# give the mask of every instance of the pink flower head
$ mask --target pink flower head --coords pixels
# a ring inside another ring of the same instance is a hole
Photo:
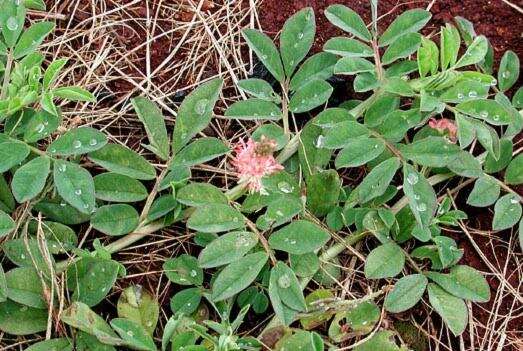
[[[457,133],[457,128],[453,120],[448,119],[444,118],[437,120],[434,118],[430,118],[428,123],[430,127],[437,130],[441,133],[448,132],[449,139],[454,142],[456,141]]]
[[[239,182],[246,183],[251,191],[263,191],[261,181],[263,177],[284,169],[284,167],[274,158],[273,153],[277,145],[275,141],[265,138],[263,135],[259,143],[250,138],[248,139],[246,144],[242,139],[235,148],[236,157],[231,162],[236,169],[239,175]]]

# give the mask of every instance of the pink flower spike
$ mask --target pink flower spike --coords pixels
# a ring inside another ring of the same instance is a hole
[[[454,142],[456,141],[457,133],[457,128],[453,120],[448,119],[444,118],[437,120],[434,118],[430,118],[428,123],[430,127],[437,130],[441,133],[448,132],[449,139]]]
[[[276,147],[276,142],[272,140],[262,137],[259,143],[250,138],[248,139],[246,144],[242,139],[235,148],[235,157],[231,162],[238,173],[240,183],[246,183],[250,191],[263,192],[262,182],[261,181],[263,177],[284,169],[284,167],[274,158],[273,153]]]

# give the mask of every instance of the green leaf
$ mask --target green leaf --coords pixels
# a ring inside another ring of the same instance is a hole
[[[505,182],[508,184],[519,184],[523,183],[523,154],[519,154],[511,161],[506,170],[505,175]]]
[[[463,56],[459,59],[453,67],[454,69],[467,66],[476,64],[483,60],[488,50],[488,40],[483,36],[477,36],[474,40],[468,47],[466,51]]]
[[[499,197],[500,193],[500,187],[498,183],[492,178],[486,175],[482,177],[477,179],[472,190],[469,195],[467,199],[467,204],[477,207],[486,207],[494,204]]]
[[[281,98],[274,91],[272,87],[269,83],[264,80],[256,78],[252,78],[248,79],[244,79],[237,82],[237,85],[241,90],[254,97],[266,101],[273,102],[278,104],[281,102]]]
[[[37,49],[37,48],[43,41],[48,34],[55,28],[55,23],[43,21],[32,24],[28,29],[23,32],[16,45],[13,51],[13,56],[15,59],[19,59],[27,55]]]
[[[33,344],[25,350],[28,351],[50,351],[48,350],[57,351],[73,351],[73,346],[71,342],[68,338],[64,337],[65,338],[58,338],[41,341]]]
[[[380,139],[363,137],[361,138],[349,139],[347,144],[344,149],[339,152],[335,160],[335,165],[337,169],[345,167],[358,167],[367,163],[382,154],[385,149],[385,144]]]
[[[147,198],[148,194],[147,190],[143,184],[139,181],[127,176],[115,173],[107,172],[98,175],[94,177],[95,195],[97,199],[112,202],[134,202],[141,201]]]
[[[433,75],[438,72],[439,62],[439,51],[437,45],[431,40],[425,37],[421,37],[421,47],[418,48],[417,55],[418,70],[421,77],[423,77],[430,73]]]
[[[452,267],[449,274],[445,274],[434,272],[428,272],[427,276],[433,281],[448,292],[457,297],[476,302],[488,302],[490,299],[490,287],[488,283],[481,273],[473,268],[465,265],[459,265]]]
[[[517,194],[513,193],[509,193],[499,198],[494,207],[494,216],[492,224],[492,230],[502,230],[510,228],[514,226],[520,220],[522,213],[521,198]]]
[[[287,265],[280,261],[278,261],[271,271],[270,284],[275,284],[272,290],[276,292],[280,301],[288,307],[297,311],[302,311],[306,310],[306,305],[304,296],[298,280],[294,273]]]
[[[171,310],[175,315],[178,314],[190,315],[195,312],[200,304],[201,299],[202,295],[200,289],[201,288],[188,288],[178,292],[171,298],[170,302],[170,306]]]
[[[406,81],[399,77],[392,77],[387,79],[383,87],[384,91],[385,91],[389,93],[398,95],[403,96],[413,96],[414,92],[410,85]]]
[[[405,34],[417,32],[427,24],[431,17],[430,12],[422,9],[412,9],[404,12],[394,20],[380,37],[378,42],[380,47],[386,46],[392,43]]]
[[[86,222],[90,220],[90,214],[85,214],[79,211],[67,203],[62,199],[57,196],[53,198],[46,198],[40,201],[35,205],[34,209],[40,212],[49,219],[65,224],[78,224]]]
[[[106,169],[112,172],[128,176],[135,179],[148,180],[156,178],[156,172],[153,166],[142,156],[127,147],[117,144],[108,144],[96,151],[89,153],[89,157],[93,162]]]
[[[378,350],[383,351],[403,351],[404,349],[400,349],[395,343],[392,339],[394,335],[393,331],[385,330],[380,330],[369,339],[362,344],[355,347],[354,350],[357,351],[374,351]]]
[[[324,14],[331,23],[337,27],[348,33],[352,34],[358,38],[367,41],[372,41],[372,36],[364,22],[360,16],[356,12],[349,8],[343,5],[339,4],[335,4],[328,7],[324,12]]]
[[[180,209],[179,205],[175,198],[172,194],[165,194],[155,199],[151,206],[148,215],[147,213],[147,218],[149,221],[153,221],[162,217],[168,214],[172,211],[176,209]]]
[[[257,235],[249,232],[239,231],[237,232],[231,232],[221,236],[210,243],[201,251],[198,257],[198,263],[201,268],[212,268],[222,266],[238,260],[250,251],[258,242]]]
[[[309,51],[314,41],[316,29],[315,18],[313,9],[309,7],[302,9],[286,20],[280,36],[280,48],[281,56],[286,74],[290,77],[299,63],[303,60]]]
[[[2,32],[3,36],[6,46],[10,48],[14,47],[24,27],[24,23],[26,12],[26,8],[23,6],[19,6],[14,0],[9,2],[4,2],[2,10],[1,21]]]
[[[466,101],[480,99],[486,99],[488,95],[489,87],[481,82],[473,80],[461,80],[454,85],[449,88],[440,95],[439,99],[444,102],[459,103]]]
[[[363,58],[353,57],[355,58],[349,57],[342,57],[336,64],[334,68],[334,73],[337,74],[352,75],[364,72],[374,72],[376,66],[371,62]]]
[[[107,144],[107,138],[104,134],[93,128],[89,127],[80,127],[68,131],[50,144],[47,150],[53,155],[62,156],[80,155],[98,150]]]
[[[95,208],[95,191],[93,178],[88,171],[76,164],[71,162],[60,160],[55,160],[54,163],[53,178],[58,194],[67,202],[79,211],[86,214],[91,214]]]
[[[90,309],[86,304],[79,302],[73,302],[68,308],[64,310],[60,316],[61,321],[69,325],[86,333],[96,336],[97,339],[105,344],[120,345],[122,340],[118,338],[116,334],[105,320]]]
[[[84,257],[67,268],[67,286],[69,290],[73,290],[72,300],[81,302],[89,306],[94,306],[101,302],[110,291],[116,281],[118,272],[120,267],[117,262],[93,257]]]
[[[165,274],[169,280],[177,284],[182,285],[201,285],[203,282],[203,273],[202,269],[198,266],[198,262],[196,258],[187,254],[183,254],[173,259],[169,259],[164,262],[163,267]]]
[[[80,87],[74,86],[68,86],[66,87],[61,87],[57,88],[52,91],[55,97],[66,99],[73,101],[90,102],[96,102],[96,97],[90,92]]]
[[[267,253],[260,251],[255,253],[249,254],[230,264],[217,274],[212,287],[212,300],[216,302],[224,300],[233,296],[249,286],[255,279],[264,266],[268,258]]]
[[[458,146],[451,143],[447,140],[441,137],[428,136],[429,137],[422,139],[407,145],[401,145],[400,151],[404,157],[414,162],[424,166],[433,167],[444,167],[450,163],[458,155],[461,150]]]
[[[367,45],[357,40],[344,37],[336,37],[328,40],[324,45],[323,50],[327,52],[345,57],[372,57],[374,53],[372,49]]]
[[[382,162],[371,170],[371,171],[363,180],[356,189],[358,192],[358,198],[360,203],[365,203],[385,193],[388,186],[392,180],[396,172],[400,165],[399,159],[392,157]]]
[[[22,203],[30,200],[37,196],[44,188],[50,169],[50,161],[48,157],[44,156],[39,156],[28,162],[15,171],[11,184],[13,194],[18,203]]]
[[[293,76],[288,87],[291,91],[295,91],[307,83],[313,80],[325,80],[331,77],[333,73],[334,67],[338,59],[335,55],[325,52],[321,52],[308,57]]]
[[[38,141],[48,136],[55,131],[58,127],[61,121],[61,117],[58,116],[58,111],[54,114],[42,110],[35,113],[27,125],[24,133],[23,140],[28,143],[33,143]]]
[[[448,168],[453,172],[458,175],[465,177],[472,178],[477,178],[483,176],[483,171],[480,162],[470,153],[466,151],[463,151],[459,153],[458,152],[458,156],[454,158],[454,160],[448,164]]]
[[[262,141],[262,137],[272,140],[276,142],[276,146],[275,151],[281,150],[287,144],[289,140],[289,136],[285,134],[284,129],[278,125],[270,123],[262,125],[255,130],[252,134],[253,139],[258,142]]]
[[[382,64],[389,64],[399,59],[408,57],[412,54],[417,51],[421,44],[421,35],[417,33],[408,33],[403,35],[396,40],[389,46],[385,52],[382,57]]]
[[[514,94],[512,98],[512,103],[514,108],[521,109],[523,108],[523,87],[520,87]]]
[[[220,232],[232,230],[244,227],[244,219],[242,214],[234,208],[226,204],[208,204],[197,208],[189,218],[187,222],[187,227],[194,230],[205,232]]]
[[[234,102],[225,112],[224,117],[242,120],[278,120],[282,118],[282,113],[280,109],[277,105],[270,101],[263,100],[258,98],[250,98],[250,99]]]
[[[498,72],[498,84],[501,91],[505,91],[511,88],[517,81],[519,76],[520,68],[520,64],[519,57],[513,51],[507,50],[504,54],[501,60]]]
[[[0,173],[6,172],[8,170],[24,161],[29,154],[29,149],[24,143],[18,142],[5,141],[0,143]]]
[[[44,289],[42,285],[41,279],[37,271],[32,267],[19,267],[11,270],[6,273],[5,276],[7,287],[7,297],[12,300],[23,305],[40,309],[47,309],[47,304],[44,298]]]
[[[348,120],[340,123],[337,123],[331,128],[326,129],[324,135],[320,135],[317,139],[315,144],[318,147],[329,149],[333,149],[344,148],[354,143],[354,139],[361,139],[366,138],[370,133],[367,127],[355,121]]]
[[[131,102],[137,114],[139,119],[144,125],[150,144],[146,147],[154,152],[157,156],[163,160],[167,160],[170,152],[170,146],[164,119],[161,111],[155,103],[144,97],[135,97]]]
[[[269,241],[270,248],[287,252],[293,254],[303,254],[317,250],[327,243],[330,238],[330,234],[315,224],[304,220],[298,220],[291,223],[279,230],[271,234]]]
[[[341,186],[341,181],[336,171],[332,169],[310,175],[312,176],[306,179],[307,191],[307,202],[306,200],[307,207],[315,216],[322,217],[331,211],[338,202]]]
[[[498,102],[494,100],[484,99],[479,99],[477,100],[472,100],[463,102],[457,105],[456,108],[459,112],[484,120],[493,125],[504,125],[512,123],[513,119],[509,112]]]
[[[307,253],[299,255],[292,255],[294,254],[289,255],[290,265],[292,269],[296,274],[297,276],[304,277],[311,277],[319,270],[320,266],[320,262],[318,256],[312,252]]]
[[[42,82],[44,90],[45,90],[49,89],[54,82],[55,82],[58,77],[59,74],[63,67],[67,64],[68,60],[69,59],[63,58],[52,61],[46,69],[44,73],[43,81]]]
[[[247,28],[249,29],[243,29],[242,34],[250,49],[253,50],[259,59],[274,77],[277,81],[283,82],[284,78],[284,71],[280,55],[276,47],[270,38],[266,35],[256,30]]]
[[[198,133],[208,126],[212,118],[214,106],[219,96],[223,82],[219,77],[202,84],[186,97],[179,107],[173,134],[173,153],[177,153],[184,146]]]
[[[132,206],[125,204],[116,204],[112,205],[107,205],[99,207],[91,219],[91,224],[93,228],[105,234],[112,236],[118,236],[130,233],[137,228],[139,221],[139,214]]]
[[[420,301],[426,288],[428,281],[424,275],[420,274],[413,274],[401,278],[395,283],[393,290],[385,297],[384,306],[386,310],[393,313],[397,313],[405,311],[411,308]]]
[[[204,137],[206,138],[201,138],[194,141],[188,145],[176,154],[172,162],[169,166],[171,170],[176,167],[184,166],[185,167],[193,166],[199,164],[204,163],[229,152],[229,148],[219,139],[212,137]]]
[[[441,59],[441,66],[444,71],[447,67],[452,66],[456,63],[459,51],[461,38],[459,32],[456,28],[451,25],[447,23],[445,27],[442,27],[440,35]]]
[[[289,109],[294,113],[300,113],[308,111],[323,104],[328,100],[332,93],[333,89],[330,84],[322,80],[312,80],[299,88],[291,98],[289,102]]]
[[[468,310],[463,300],[451,295],[433,283],[429,283],[427,287],[430,304],[442,318],[445,323],[454,335],[460,335],[465,330],[468,320]]]
[[[10,213],[14,210],[15,205],[15,201],[13,197],[9,188],[9,186],[5,180],[5,178],[0,173],[0,211],[2,211]]]
[[[404,174],[404,178],[403,189],[405,194],[409,200],[409,205],[419,225],[424,228],[429,226],[437,207],[437,199],[435,191],[425,177],[414,169],[411,165],[405,164],[403,172]]]
[[[354,80],[353,85],[355,92],[361,93],[362,92],[366,92],[377,88],[380,84],[380,83],[377,78],[375,73],[371,72],[364,72],[357,75]]]
[[[402,250],[396,243],[390,241],[372,250],[367,257],[364,268],[365,276],[369,279],[376,279],[393,277],[400,273],[404,266],[405,260],[405,256]]]
[[[314,329],[321,325],[332,317],[332,312],[315,312],[313,313],[309,313],[309,316],[300,318],[300,322],[303,328],[307,330]],[[334,294],[330,290],[326,289],[318,289],[313,291],[305,297],[305,301],[309,310],[314,310],[317,302],[321,300],[334,298]]]
[[[8,292],[7,291],[7,286],[6,277],[2,266],[0,263],[0,303],[6,301]]]
[[[128,319],[122,318],[113,318],[110,323],[113,328],[119,335],[122,339],[126,345],[133,349],[137,350],[152,351],[157,351],[156,347],[152,338],[141,325],[135,322]]]
[[[177,201],[185,205],[190,206],[196,207],[209,204],[227,204],[228,200],[227,198],[220,189],[211,184],[205,183],[192,183],[185,186],[178,190],[176,197]]]
[[[6,333],[14,335],[29,335],[41,332],[46,330],[48,321],[48,311],[44,309],[37,309],[30,307],[24,306],[10,300],[0,303],[0,330]]]
[[[500,138],[500,156],[498,160],[493,157],[491,153],[488,153],[483,165],[485,172],[490,173],[495,173],[500,171],[504,169],[510,162],[512,158],[513,148],[512,140],[508,138]]]
[[[37,235],[39,230],[42,231],[47,241],[47,245],[48,249],[51,254],[59,254],[64,253],[77,246],[78,240],[77,236],[74,230],[67,226],[61,223],[49,221],[38,222],[32,220],[29,224],[29,232],[34,235]]]

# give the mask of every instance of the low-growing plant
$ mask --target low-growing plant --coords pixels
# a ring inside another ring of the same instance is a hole
[[[40,21],[23,30],[27,6],[44,6],[38,2],[4,0],[0,6],[2,70],[0,156],[0,233],[9,271],[0,270],[0,330],[11,335],[29,335],[45,332],[46,340],[33,344],[29,350],[113,350],[117,347],[139,350],[218,350],[333,350],[343,343],[353,344],[355,350],[406,350],[413,345],[399,344],[394,336],[403,330],[418,331],[409,323],[383,329],[383,317],[407,311],[424,302],[440,316],[445,326],[456,336],[466,331],[469,315],[468,302],[489,302],[490,286],[479,271],[459,262],[464,254],[446,228],[453,227],[468,236],[466,207],[493,207],[492,231],[511,230],[519,224],[521,234],[522,199],[513,187],[523,182],[523,159],[512,141],[523,129],[523,89],[516,90],[511,101],[507,95],[519,77],[519,58],[510,50],[503,56],[495,79],[492,49],[486,37],[475,34],[472,24],[459,16],[436,34],[424,35],[419,33],[432,17],[428,11],[418,8],[401,13],[382,33],[378,29],[378,1],[371,1],[373,19],[369,27],[351,8],[334,4],[325,10],[326,19],[348,34],[327,40],[321,52],[308,56],[316,35],[315,14],[311,8],[302,9],[286,21],[279,38],[279,47],[264,33],[250,28],[243,31],[245,41],[274,79],[267,81],[255,78],[237,81],[238,88],[250,98],[226,106],[223,119],[255,121],[254,131],[246,139],[228,143],[202,134],[210,124],[223,81],[211,78],[188,95],[178,109],[171,137],[159,106],[145,97],[136,97],[131,103],[147,134],[148,144],[142,146],[158,159],[153,163],[124,145],[109,142],[105,134],[91,127],[61,128],[61,110],[55,99],[92,102],[95,96],[78,87],[56,87],[65,59],[45,63],[37,48],[54,26]],[[101,303],[127,269],[111,255],[156,232],[181,221],[193,239],[195,249],[163,261],[164,276],[178,288],[170,301],[172,316],[160,327],[160,303],[145,289],[134,284],[122,291],[109,322],[91,309]],[[226,156],[238,177],[238,185],[226,189],[191,178],[192,167]],[[338,256],[352,254],[364,263],[364,280],[373,281],[368,290],[341,295],[336,287],[343,274]],[[328,101],[334,91],[328,80],[334,75],[353,76],[353,89],[365,100],[350,100],[332,108]],[[247,314],[268,316],[275,315],[256,336],[240,328]],[[109,238],[95,241],[90,251],[74,230],[83,223]],[[469,189],[465,204],[454,197],[464,188]],[[352,247],[365,240],[371,252]],[[365,170],[355,179],[351,169]]]

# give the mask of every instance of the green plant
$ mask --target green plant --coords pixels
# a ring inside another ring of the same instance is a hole
[[[465,231],[466,213],[458,207],[453,196],[461,189],[474,183],[466,203],[480,208],[494,205],[493,230],[507,230],[521,223],[521,198],[512,186],[523,182],[522,158],[513,149],[513,138],[522,131],[523,89],[517,90],[511,102],[506,94],[519,78],[519,57],[508,51],[503,57],[496,80],[492,74],[492,51],[486,38],[475,34],[471,23],[460,17],[440,30],[440,44],[418,32],[430,21],[430,12],[419,9],[405,11],[382,33],[378,32],[377,1],[371,1],[374,17],[369,29],[357,13],[342,5],[332,5],[324,12],[328,20],[351,36],[329,39],[323,51],[306,58],[315,38],[315,15],[309,7],[298,12],[285,23],[278,48],[268,36],[251,28],[242,32],[247,43],[275,79],[275,84],[255,78],[238,81],[238,86],[249,98],[226,107],[224,118],[258,121],[251,138],[235,148],[232,163],[239,175],[238,185],[227,190],[191,179],[191,168],[229,154],[231,148],[220,139],[201,135],[211,121],[223,80],[211,79],[194,90],[179,107],[171,138],[162,112],[152,101],[138,96],[131,103],[144,126],[149,144],[143,146],[158,159],[160,172],[146,158],[121,144],[109,143],[106,135],[88,126],[60,131],[61,109],[53,103],[55,97],[78,101],[94,101],[93,95],[78,87],[55,87],[55,81],[67,60],[55,60],[42,69],[43,56],[35,50],[54,26],[40,21],[22,33],[25,5],[6,0],[1,3],[5,66],[0,105],[3,127],[0,143],[0,235],[4,236],[3,253],[16,267],[0,275],[0,330],[17,336],[46,332],[49,340],[48,314],[68,326],[72,339],[56,338],[32,345],[33,350],[55,347],[83,350],[114,350],[114,346],[140,350],[157,350],[153,335],[162,335],[161,350],[259,350],[264,343],[277,350],[323,350],[358,337],[366,337],[355,350],[407,350],[407,345],[397,346],[393,330],[379,330],[382,313],[400,313],[415,307],[424,297],[454,335],[460,335],[469,323],[466,301],[485,302],[490,300],[490,286],[478,270],[459,263],[463,253],[445,229],[452,226]],[[103,301],[126,268],[111,255],[157,231],[180,222],[184,223],[200,250],[171,257],[162,264],[166,278],[179,288],[170,301],[173,315],[157,334],[160,306],[150,293],[135,284],[123,290],[117,303],[117,317],[107,321],[91,309]],[[348,250],[364,261],[365,278],[375,282],[372,290],[346,298],[338,298],[333,287],[341,277],[338,256]],[[350,100],[337,107],[326,107],[333,90],[327,80],[334,74],[354,76],[354,90],[368,95],[364,101]],[[240,327],[248,313],[263,314],[272,310],[275,315],[258,338],[243,335]],[[91,250],[80,248],[74,226],[87,222],[98,232],[116,239],[104,246],[97,238]],[[349,184],[344,176],[352,168],[365,168],[365,176]],[[364,240],[372,247],[368,254],[356,251],[352,246]],[[67,289],[66,310],[58,311],[63,291]],[[328,333],[323,336],[314,330],[328,322]],[[322,288],[303,293],[313,280]],[[460,57],[462,40],[467,48]]]

